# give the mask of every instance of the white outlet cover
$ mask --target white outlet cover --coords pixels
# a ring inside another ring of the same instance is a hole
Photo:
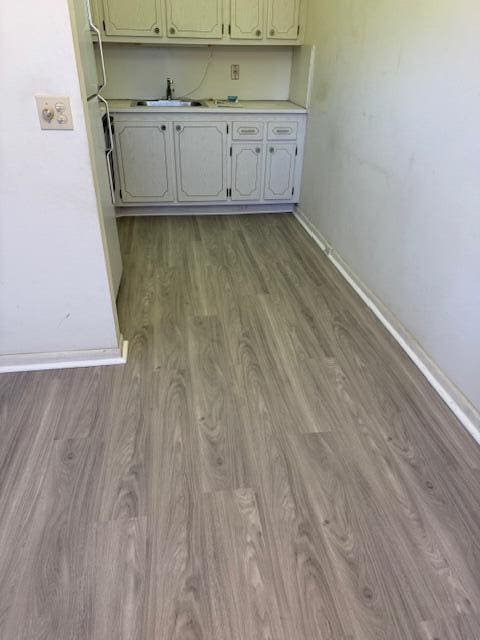
[[[58,96],[36,95],[35,98],[41,130],[70,130],[74,129],[69,96]],[[46,112],[47,116],[44,115]]]

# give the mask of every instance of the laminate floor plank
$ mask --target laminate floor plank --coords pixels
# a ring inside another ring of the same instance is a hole
[[[91,637],[93,620],[91,616],[93,598],[89,573],[93,565],[89,550],[89,538],[92,524],[97,519],[98,509],[97,490],[103,452],[97,441],[86,439],[72,440],[55,440],[48,471],[31,523],[31,534],[27,544],[27,559],[20,578],[15,610],[10,615],[5,637],[18,640]]]
[[[154,318],[153,327],[153,369],[167,369],[174,370],[187,368],[188,358],[188,351],[185,338],[187,330],[185,293],[182,286],[182,277],[178,268],[159,269],[155,278],[155,294],[153,313]]]
[[[92,627],[90,635],[81,636],[57,636],[61,637],[83,637],[95,640],[142,640],[146,637],[145,624],[146,580],[148,573],[146,564],[147,548],[146,518],[134,518],[96,524],[89,538],[90,550],[93,560],[93,568],[91,580],[92,590],[92,601],[91,605]]]
[[[199,433],[199,452],[202,464],[201,476],[204,492],[240,488],[247,485],[242,443],[243,431],[238,412],[238,403],[233,384],[232,370],[224,340],[224,333],[219,319],[214,316],[196,316],[190,320],[188,335],[192,381],[193,404],[196,422]]]
[[[6,419],[2,436],[0,481],[0,637],[8,637],[6,630],[9,618],[16,617],[16,598],[20,578],[25,569],[28,560],[29,544],[33,536],[38,536],[39,532],[35,528],[35,516],[41,496],[42,488],[49,471],[49,467],[54,448],[54,441],[58,417],[59,385],[57,376],[49,372],[46,373],[13,374],[12,395],[5,399],[7,407],[2,413]],[[3,380],[9,376],[0,376]]]
[[[103,522],[119,519],[132,519],[147,516],[147,493],[150,480],[146,464],[146,457],[151,428],[151,379],[152,373],[141,360],[133,360],[126,366],[112,369],[113,383],[111,393],[108,397],[108,405],[103,424],[103,432],[106,451],[102,467],[101,490],[101,505],[99,520]]]
[[[193,412],[190,375],[188,370],[178,371],[163,370],[156,373],[153,380],[153,415],[148,458],[148,467],[153,480],[149,500],[147,523],[148,552],[147,557],[148,591],[146,621],[147,637],[157,640],[208,640],[213,637],[211,617],[206,575],[206,532],[204,524],[199,447],[199,437]]]
[[[477,640],[479,636],[478,631],[480,624],[479,620],[471,616],[459,615],[449,618],[441,618],[434,621],[423,622],[419,628],[421,640]]]
[[[0,383],[0,638],[7,640],[467,640],[480,639],[480,450],[397,344],[291,215],[168,217],[124,218],[118,221],[125,270],[118,299],[120,329],[130,345],[126,366],[1,375]]]
[[[266,546],[263,529],[254,491],[248,488],[227,492],[218,492],[204,496],[205,512],[205,519],[207,530],[207,575],[213,621],[213,640],[274,639],[286,638],[282,630],[281,615],[274,587],[270,554]]]

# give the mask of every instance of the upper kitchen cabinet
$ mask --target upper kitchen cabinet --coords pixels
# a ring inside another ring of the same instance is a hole
[[[301,28],[300,21],[300,0],[267,0],[268,4],[267,31],[267,36],[269,39],[282,40],[293,40],[299,37]]]
[[[238,40],[261,40],[264,36],[264,23],[265,19],[264,8],[264,0],[231,0],[230,9],[230,19],[229,34],[231,39]]]
[[[97,17],[103,40],[107,42],[143,43],[165,45],[193,44],[197,43],[223,45],[301,45],[303,40],[307,0],[90,0],[93,5],[93,12]]]
[[[101,0],[103,7],[103,25],[106,36],[118,36],[158,38],[163,36],[162,19],[162,0]]]
[[[169,38],[194,39],[221,39],[224,31],[222,15],[223,0],[165,0],[166,4],[167,18],[167,34]]]

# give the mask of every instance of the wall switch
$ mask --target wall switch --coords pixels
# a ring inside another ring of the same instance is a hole
[[[239,80],[240,76],[240,65],[238,64],[232,64],[231,67],[231,79],[234,80]]]
[[[35,97],[40,124],[41,129],[46,130],[73,130],[73,123],[69,97],[61,96],[52,96],[36,95]]]

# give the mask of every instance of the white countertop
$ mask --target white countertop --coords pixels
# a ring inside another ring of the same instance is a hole
[[[296,114],[307,113],[307,109],[289,101],[241,101],[231,106],[217,106],[213,100],[201,100],[206,106],[194,107],[158,107],[136,106],[136,101],[130,100],[113,100],[108,100],[110,111],[113,113],[211,113],[263,113],[268,112],[275,113]]]

